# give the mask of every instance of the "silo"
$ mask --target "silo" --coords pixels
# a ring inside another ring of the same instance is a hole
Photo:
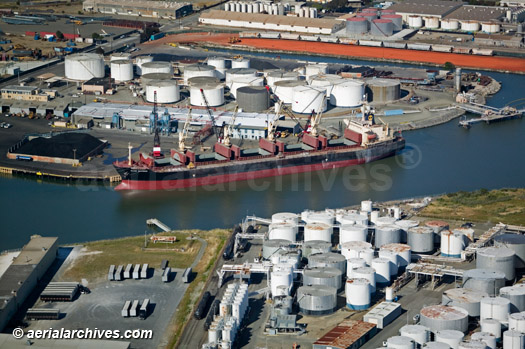
[[[355,278],[363,278],[368,280],[370,284],[370,290],[371,294],[375,294],[376,290],[376,276],[375,269],[371,267],[363,267],[359,268],[353,270],[352,277]]]
[[[477,333],[473,333],[471,337],[471,341],[478,341],[483,343],[490,349],[496,349],[497,345],[496,344],[496,337],[493,335],[487,332],[475,332]]]
[[[313,111],[317,113],[317,112],[322,111],[326,111],[327,107],[326,98],[326,93],[325,89],[317,88],[310,86],[298,86],[293,88],[293,96],[292,111],[296,113],[309,114]]]
[[[411,247],[406,244],[395,243],[391,244],[388,244],[381,246],[381,251],[390,251],[398,255],[398,259],[399,271],[400,273],[404,272],[406,268],[411,262]]]
[[[501,323],[497,320],[493,319],[484,319],[480,321],[481,327],[481,331],[484,332],[490,333],[496,337],[498,341],[499,340],[501,339],[502,329]]]
[[[395,252],[388,250],[382,250],[382,248],[379,252],[379,258],[382,258],[387,259],[391,262],[390,265],[390,279],[393,280],[397,277],[399,270],[399,256]]]
[[[142,71],[141,66],[142,68],[142,64],[150,62],[154,61],[153,60],[153,56],[140,56],[135,58],[135,62],[136,70],[137,75],[141,75],[143,74]]]
[[[203,92],[205,96],[209,106],[213,107],[218,106],[224,104],[224,85],[215,83],[209,83],[205,84],[197,84],[190,87],[190,101],[191,105],[196,106],[207,106],[203,97]]]
[[[188,81],[190,78],[203,76],[206,77],[210,77],[217,78],[215,67],[211,66],[212,65],[200,64],[192,64],[194,65],[189,65],[184,68],[184,73],[183,71],[184,79],[184,84],[188,86]]]
[[[431,331],[435,332],[445,330],[458,330],[464,333],[468,330],[468,312],[461,308],[452,306],[436,305],[431,305],[421,309],[420,316],[421,325],[428,327]]]
[[[250,68],[250,59],[246,58],[237,58],[239,59],[235,59],[231,60],[231,65],[232,69],[239,68]]]
[[[263,86],[245,86],[237,89],[236,94],[237,103],[240,109],[241,108],[246,112],[262,112],[266,110],[270,107],[270,99],[268,90]]]
[[[424,17],[425,24],[425,28],[432,29],[438,29],[440,25],[439,18],[435,17]]]
[[[401,243],[401,235],[399,227],[392,225],[386,225],[382,226],[376,226],[375,231],[375,238],[374,247],[379,248],[384,245],[394,243]]]
[[[324,315],[333,313],[335,311],[337,304],[337,290],[333,287],[321,285],[315,285],[311,286],[302,286],[297,289],[297,298],[300,312],[306,315]]]
[[[279,239],[288,240],[291,242],[295,242],[297,237],[298,227],[296,224],[289,222],[282,222],[278,223],[273,223],[269,225],[269,240]]]
[[[286,240],[268,240],[263,242],[263,244],[262,255],[264,259],[268,259],[277,252],[277,251],[290,246],[290,241]]]
[[[457,349],[460,343],[463,341],[464,335],[461,331],[455,330],[451,329],[453,330],[441,330],[436,332],[435,335],[435,341],[438,342],[444,343],[448,345],[453,349]]]
[[[237,78],[248,77],[254,78],[257,76],[257,72],[255,69],[249,68],[233,68],[225,71],[225,82],[228,83]]]
[[[333,267],[339,269],[344,275],[346,272],[346,261],[345,257],[337,253],[333,253],[329,253],[317,254],[309,256],[308,265],[310,267]]]
[[[503,349],[521,349],[525,348],[525,334],[517,331],[512,330],[508,330],[504,332],[503,333]]]
[[[351,35],[355,35],[364,34],[368,32],[369,24],[368,20],[366,18],[360,17],[351,17],[353,18],[348,18],[346,21],[346,33]]]
[[[393,30],[397,32],[403,29],[403,24],[402,26],[403,21],[402,20],[402,16],[397,14],[382,14],[381,17],[381,19],[386,19],[392,21],[393,25]]]
[[[143,85],[147,85],[148,83],[155,82],[162,80],[170,80],[174,79],[172,74],[160,73],[150,73],[148,74],[143,74],[140,78],[141,84]]]
[[[420,226],[418,227],[410,228],[407,233],[407,242],[411,247],[413,252],[418,253],[430,253],[434,251],[434,231],[430,227],[424,226]]]
[[[481,269],[487,269],[492,270],[501,271],[505,273],[506,279],[508,281],[514,280],[515,276],[515,266],[514,268],[515,255],[514,251],[508,248],[502,247],[486,247],[484,248],[477,249],[476,254],[476,268]]]
[[[521,312],[517,313],[513,313],[509,315],[509,329],[525,333],[525,312]]]
[[[297,86],[303,86],[308,83],[304,80],[281,80],[275,82],[273,86],[273,91],[278,98],[285,104],[291,104],[293,101],[293,88]]]
[[[399,100],[401,97],[401,86],[399,80],[391,79],[372,78],[366,80],[366,88],[367,100],[370,102],[384,103]]]
[[[343,225],[344,224],[354,224],[363,226],[367,226],[368,224],[368,218],[366,215],[362,215],[357,213],[345,213],[337,217],[338,222]]]
[[[355,258],[362,258],[359,254],[358,252],[367,249],[371,249],[372,245],[369,243],[365,241],[357,240],[353,240],[351,241],[347,241],[342,243],[341,246],[341,253],[346,259]]]
[[[509,299],[511,306],[510,304],[511,310],[510,308],[511,313],[525,311],[525,287],[521,287],[516,285],[517,286],[503,287],[499,290],[500,297],[503,297]]]
[[[154,61],[152,62],[148,62],[141,65],[142,74],[155,73],[162,73],[173,74],[173,67],[171,63],[170,62],[160,61]]]
[[[321,285],[333,287],[337,290],[340,290],[342,287],[342,274],[341,270],[336,268],[330,267],[312,267],[310,268],[304,269],[303,276],[303,285]]]
[[[374,19],[371,21],[370,28],[371,28],[370,33],[372,36],[387,37],[393,35],[394,26],[392,21],[388,19]]]
[[[328,72],[328,65],[324,63],[318,63],[314,64],[309,64],[305,66],[305,74],[308,80],[311,76],[312,76],[320,74],[327,74]]]
[[[288,212],[280,212],[272,215],[271,219],[273,224],[274,223],[281,223],[288,222],[297,225],[299,221],[299,218],[297,214]]]
[[[376,273],[376,287],[386,287],[390,285],[390,278],[391,272],[390,274],[391,266],[390,268],[391,261],[387,259],[383,258],[374,258],[371,263],[371,267],[375,269]]]
[[[156,102],[161,104],[168,103],[174,103],[180,100],[180,92],[178,84],[175,80],[162,80],[155,82],[151,82],[146,85],[146,100],[151,103],[155,101],[155,92],[156,94]]]
[[[413,15],[409,16],[408,17],[408,26],[411,28],[417,29],[422,27],[423,25],[423,20],[421,16]]]
[[[412,349],[416,348],[415,342],[412,338],[404,336],[394,336],[387,339],[387,348],[402,349]]]
[[[114,60],[110,62],[111,76],[116,82],[122,82],[129,81],[133,79],[133,65],[131,60]]]
[[[323,253],[327,253],[331,251],[332,246],[330,242],[319,240],[312,240],[310,241],[306,241],[304,242],[302,247],[303,255],[305,258],[309,258],[309,256],[316,254]]]
[[[455,232],[447,230],[441,232],[441,255],[447,257],[460,258],[462,252],[466,246],[466,239],[464,235],[460,232]]]
[[[346,280],[345,289],[347,307],[353,310],[360,310],[369,309],[371,301],[370,284],[367,279],[355,278]]]
[[[465,309],[471,317],[478,317],[480,314],[480,305],[481,299],[485,297],[489,297],[488,293],[477,290],[462,288],[453,288],[443,292],[442,299],[442,304],[447,305],[459,307]]]
[[[400,335],[406,337],[410,338],[416,343],[422,346],[424,344],[430,340],[430,333],[429,329],[423,326],[419,325],[404,325],[399,331]]]
[[[424,344],[422,348],[427,349],[450,349],[451,347],[447,344],[440,342],[428,342]]]
[[[347,278],[349,278],[353,277],[353,271],[358,268],[365,267],[367,266],[366,262],[367,261],[362,258],[349,258],[351,259],[347,259],[347,269],[346,267],[347,273]]]
[[[327,224],[323,223],[310,223],[304,226],[304,241],[316,240],[320,240],[328,242],[331,242],[332,238],[332,227]]]
[[[521,234],[512,234],[509,233],[505,234],[499,235],[494,238],[494,247],[504,247],[512,249],[515,253],[515,258],[516,268],[521,268],[525,267],[525,235]]]
[[[485,343],[478,341],[471,341],[467,342],[463,342],[459,344],[458,349],[487,349],[487,347]]]
[[[501,297],[486,297],[481,299],[480,304],[480,319],[486,319],[490,318],[495,319],[501,322],[507,322],[510,309],[510,302],[508,299]]]
[[[363,98],[365,90],[365,86],[363,82],[358,80],[348,79],[343,79],[338,83],[334,84],[330,94],[330,99],[329,100],[331,105],[339,107],[355,107],[360,106],[363,102]]]
[[[267,85],[274,91],[275,87],[275,83],[279,81],[290,80],[299,80],[300,76],[298,72],[292,71],[289,72],[285,71],[280,70],[276,71],[273,71],[268,73],[266,76]]]
[[[76,54],[68,55],[65,58],[65,77],[72,80],[86,81],[95,78],[103,78],[105,74],[105,69],[103,56],[95,53],[80,53]]]
[[[231,95],[235,98],[238,97],[236,93],[239,88],[247,86],[264,86],[264,79],[261,77],[242,76],[240,77],[236,77],[231,79],[227,84],[230,90]]]
[[[270,285],[271,289],[272,297],[289,295],[289,293],[293,284],[293,275],[291,271],[278,270],[280,271],[272,271],[270,274]],[[283,288],[278,288],[278,286],[285,286],[283,291]]]
[[[366,241],[368,233],[368,227],[363,225],[353,225],[345,224],[340,226],[339,231],[340,244],[350,241]]]
[[[484,269],[473,269],[469,270],[465,270],[463,274],[463,282],[462,287],[480,291],[485,292],[492,296],[499,294],[499,290],[505,285],[505,274],[502,272]]]
[[[377,13],[371,12],[363,12],[356,15],[357,18],[364,18],[369,22],[371,23],[372,21],[377,19],[378,17]]]

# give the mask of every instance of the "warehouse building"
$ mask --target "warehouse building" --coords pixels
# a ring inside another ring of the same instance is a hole
[[[217,10],[212,10],[202,14],[199,19],[200,23],[209,25],[244,28],[250,28],[259,30],[280,31],[319,34],[332,34],[344,28],[345,23],[341,21],[335,20],[314,18],[279,16],[255,13],[249,13],[229,12]]]
[[[315,342],[313,344],[313,349],[356,349],[361,347],[371,338],[377,333],[376,325],[366,322],[354,320],[345,320],[324,335]]]
[[[4,329],[11,319],[20,308],[28,296],[42,278],[57,256],[58,246],[56,237],[42,237],[35,234],[31,239],[23,248],[19,255],[15,258],[11,264],[0,278],[0,331]]]
[[[494,34],[496,35],[482,34],[477,34],[474,40],[476,44],[489,46],[519,48],[524,47],[524,38],[522,37]]]
[[[131,16],[151,17],[156,18],[179,18],[187,15],[193,12],[192,4],[183,2],[165,1],[127,0],[129,1],[109,0],[86,0],[83,4],[83,10],[89,12],[95,12],[118,15]]]
[[[505,16],[506,10],[499,7],[487,6],[476,6],[466,5],[456,9],[450,13],[445,16],[446,19],[453,19],[461,21],[467,20],[480,21],[498,21]]]
[[[403,17],[403,21],[408,22],[408,16],[414,16],[443,18],[457,9],[464,5],[462,1],[447,1],[437,0],[433,1],[419,0],[406,0],[408,1],[399,2],[390,7],[389,10],[392,10]]]
[[[1,98],[4,99],[21,100],[28,101],[47,102],[49,99],[49,94],[40,91],[37,87],[33,86],[28,86],[10,85],[1,89]]]

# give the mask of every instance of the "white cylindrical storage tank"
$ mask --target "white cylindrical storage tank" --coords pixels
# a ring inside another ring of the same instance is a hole
[[[289,295],[289,292],[292,286],[293,280],[293,276],[291,272],[283,271],[272,271],[271,274],[270,283],[271,287],[272,297],[287,295]],[[278,286],[286,286],[287,294],[281,294],[282,291],[278,290]]]
[[[392,280],[396,278],[398,274],[399,268],[399,255],[394,252],[387,250],[380,250],[379,253],[379,258],[382,258],[387,259],[391,262],[390,265],[390,279]]]
[[[333,287],[321,285],[315,285],[311,286],[302,286],[297,289],[297,298],[299,306],[299,310],[306,315],[324,315],[333,313],[335,311],[337,304],[337,290]]]
[[[507,233],[494,237],[494,247],[506,247],[512,249],[515,253],[516,260],[515,263],[516,268],[521,268],[525,267],[525,235],[521,234],[513,234]]]
[[[359,255],[359,252],[367,249],[371,249],[372,245],[365,241],[354,240],[356,241],[347,241],[342,243],[341,246],[341,253],[346,259],[355,258],[364,258]]]
[[[146,100],[149,102],[155,102],[155,92],[156,94],[156,102],[162,104],[168,103],[172,103],[176,102],[180,100],[180,93],[178,83],[174,80],[163,80],[156,82],[151,82],[146,85]]]
[[[254,78],[257,76],[257,72],[255,69],[249,68],[235,68],[227,70],[226,71],[225,79],[226,83],[230,83],[231,81],[236,80],[239,78]]]
[[[473,341],[477,341],[482,342],[490,349],[496,349],[497,345],[496,343],[497,341],[495,336],[487,332],[477,332],[472,334],[471,339]]]
[[[161,80],[170,80],[174,79],[172,74],[160,73],[152,73],[148,74],[143,74],[140,78],[140,80],[143,87],[149,83],[153,83],[157,82]]]
[[[207,64],[211,66],[215,69],[227,69],[227,59],[223,57],[209,57],[207,60]]]
[[[248,10],[245,12],[249,13],[253,13],[253,5],[251,4],[247,4],[246,10]]]
[[[353,278],[346,281],[345,288],[346,299],[347,307],[353,310],[362,310],[370,308],[371,299],[370,284],[367,279],[357,278]]]
[[[520,311],[525,311],[525,287],[516,285],[517,286],[503,287],[499,290],[499,296],[509,299],[510,303],[510,309],[511,313],[522,312]]]
[[[403,25],[402,16],[397,14],[382,14],[381,17],[381,19],[385,19],[390,20],[393,24],[393,29],[395,32],[400,31],[403,29]]]
[[[396,221],[398,220],[393,217],[387,216],[381,216],[376,219],[376,222],[374,222],[376,226],[380,226],[395,225]]]
[[[231,60],[231,65],[232,69],[241,68],[250,68],[250,59],[246,58],[238,58],[240,59],[235,59]]]
[[[460,258],[462,252],[466,246],[466,238],[462,233],[447,230],[441,232],[441,255],[447,257]]]
[[[508,330],[504,332],[503,333],[503,349],[521,349],[525,348],[525,334],[517,331],[512,330]]]
[[[140,75],[144,74],[142,72],[141,66],[142,68],[142,64],[146,63],[153,62],[153,56],[140,56],[135,58],[136,73],[139,75]]]
[[[480,319],[486,319],[490,318],[495,319],[501,322],[507,322],[510,309],[510,302],[508,299],[501,297],[486,297],[481,299],[480,304]]]
[[[276,252],[283,249],[284,248],[288,248],[290,245],[290,241],[286,240],[268,240],[263,242],[262,255],[263,259],[268,259],[272,256],[276,254]]]
[[[386,19],[385,18],[381,19],[373,19],[370,24],[370,34],[374,36],[381,37],[387,37],[393,35],[394,27],[393,23],[390,19]]]
[[[439,18],[435,17],[424,17],[425,27],[425,28],[430,29],[438,29],[440,26]]]
[[[428,342],[424,344],[422,348],[429,349],[450,349],[451,347],[447,344],[440,342]]]
[[[391,261],[385,258],[374,258],[371,263],[371,267],[375,269],[376,273],[376,287],[385,287],[390,285],[391,266],[390,268]]]
[[[288,212],[279,212],[281,213],[276,213],[271,216],[272,223],[283,223],[288,222],[286,223],[291,223],[297,226],[299,222],[299,217],[297,214]]]
[[[410,28],[414,28],[417,29],[422,27],[423,25],[423,20],[421,16],[408,16],[408,25]]]
[[[420,316],[421,325],[428,327],[433,332],[444,330],[458,330],[464,333],[468,330],[468,312],[461,308],[452,306],[436,305],[431,305],[421,309]]]
[[[184,73],[183,71],[184,79],[184,84],[188,86],[188,79],[190,79],[196,77],[217,77],[216,71],[214,66],[209,65],[205,64],[196,64],[192,65],[189,65],[184,68]]]
[[[206,103],[203,98],[202,93],[203,91],[209,106],[213,107],[218,106],[224,104],[224,85],[222,84],[208,83],[210,84],[203,84],[195,85],[190,87],[190,101],[191,105],[197,106],[201,106],[205,107]]]
[[[370,222],[372,222],[373,224],[377,224],[376,223],[379,218],[379,211],[373,211],[371,212],[370,213]]]
[[[95,53],[81,53],[77,54],[67,55],[65,59],[65,74],[66,78],[74,80],[86,81],[95,78],[104,78],[105,73],[103,56]]]
[[[464,21],[460,21],[461,25],[461,30],[469,32],[475,32],[479,30],[480,24],[476,21],[466,20]]]
[[[302,250],[304,258],[309,258],[311,255],[330,252],[332,246],[330,242],[318,240],[312,240],[310,241],[305,241],[302,246]]]
[[[489,333],[493,335],[499,340],[501,339],[502,329],[501,323],[497,320],[493,319],[484,319],[480,321],[481,327],[481,331]]]
[[[409,228],[407,232],[407,242],[411,247],[413,252],[418,253],[430,253],[434,251],[434,236],[435,234],[432,228],[425,226],[420,226],[418,227]]]
[[[363,225],[351,225],[345,224],[340,226],[339,230],[340,244],[351,241],[366,241],[368,233],[368,227]]]
[[[441,22],[441,29],[446,30],[458,30],[459,28],[459,24],[458,20],[452,19],[442,19]]]
[[[349,258],[351,259],[347,259],[347,269],[346,267],[347,273],[347,278],[349,278],[353,277],[353,271],[358,268],[365,267],[367,266],[366,261],[365,259],[361,258]]]
[[[276,71],[272,71],[267,74],[266,77],[267,84],[272,90],[273,91],[275,87],[275,83],[279,81],[288,80],[299,80],[300,76],[298,72],[292,71],[290,72],[278,70]]]
[[[394,289],[390,286],[385,288],[385,301],[388,302],[393,302],[394,300]]]
[[[463,282],[462,287],[480,291],[485,292],[489,294],[489,296],[495,296],[499,294],[499,290],[505,285],[505,274],[502,272],[484,269],[472,269],[468,270],[465,270],[463,274]]]
[[[316,75],[309,77],[309,85],[317,88],[321,88],[325,89],[327,98],[329,99],[335,84],[342,82],[343,78],[341,76],[333,74],[328,74],[324,75]]]
[[[281,80],[275,82],[273,86],[273,91],[276,96],[285,104],[289,104],[293,103],[293,91],[294,87],[299,86],[303,86],[307,84],[305,80]]]
[[[332,228],[330,225],[323,223],[308,223],[304,228],[304,241],[316,240],[320,240],[324,241],[331,242],[332,238]]]
[[[376,290],[376,282],[375,269],[371,267],[362,267],[360,268],[354,269],[352,275],[353,278],[361,278],[366,279],[369,281],[370,285],[370,290],[371,294],[375,294]]]
[[[485,343],[478,341],[471,341],[467,342],[463,342],[459,344],[458,349],[487,349],[487,347]]]
[[[354,224],[363,226],[367,226],[368,224],[368,218],[366,215],[362,215],[357,213],[345,213],[347,214],[342,214],[337,217],[337,221],[342,225],[347,224]]]
[[[400,335],[406,337],[411,338],[416,343],[422,346],[423,345],[430,340],[430,333],[429,329],[423,326],[419,325],[404,325],[399,331]]]
[[[414,349],[416,346],[414,341],[412,338],[403,336],[394,336],[389,338],[388,338],[386,342],[387,344],[386,348],[403,349]]]
[[[389,244],[381,246],[381,251],[389,251],[397,255],[398,255],[398,264],[400,272],[404,272],[406,268],[411,262],[411,247],[406,244],[392,243],[394,244]]]
[[[155,73],[162,73],[173,74],[173,67],[171,63],[170,62],[158,61],[154,61],[152,62],[142,63],[141,68],[142,74]]]
[[[317,9],[315,8],[311,8],[309,9],[310,13],[310,18],[317,18]]]
[[[305,66],[306,75],[307,79],[312,76],[314,75],[323,74],[327,74],[328,72],[328,65],[323,63],[319,63],[315,64],[309,64]]]
[[[274,223],[270,224],[269,229],[269,240],[278,239],[288,240],[295,243],[297,235],[298,230],[298,226],[291,222],[281,222],[279,223]]]
[[[133,63],[129,60],[112,60],[110,63],[111,77],[116,81],[120,82],[129,81],[133,79]]]
[[[449,224],[446,222],[438,220],[432,220],[434,221],[429,221],[425,222],[425,226],[432,228],[435,234],[439,234],[442,232],[441,231],[449,229]]]
[[[470,317],[478,317],[480,314],[480,303],[482,298],[490,296],[487,293],[482,291],[463,288],[453,288],[443,292],[442,299],[442,304],[447,305],[456,306],[464,309],[468,311]]]
[[[373,202],[370,200],[363,200],[365,201],[361,201],[361,210],[369,213],[372,212],[373,208]]]
[[[476,250],[476,268],[481,269],[486,269],[499,271],[504,272],[507,281],[511,281],[515,279],[515,253],[512,249],[503,247],[484,247]]]
[[[456,330],[440,330],[435,333],[435,342],[440,342],[449,345],[449,347],[453,349],[457,349],[464,338],[464,334],[460,331]]]
[[[341,270],[336,268],[330,267],[314,267],[312,268],[304,269],[303,276],[303,285],[321,285],[333,287],[337,290],[340,290],[342,287],[342,274]]]
[[[358,35],[367,33],[369,29],[369,23],[367,19],[362,17],[351,17],[353,18],[348,18],[346,21],[346,33],[352,35]]]
[[[119,52],[111,54],[110,59],[110,63],[111,61],[120,60],[131,60],[131,53],[123,52]]]
[[[236,2],[235,4],[234,2],[234,11],[237,12],[241,12],[241,4],[240,2]]]
[[[525,312],[521,312],[519,313],[513,313],[509,315],[509,329],[511,330],[515,330],[520,332],[525,333]]]
[[[344,275],[346,272],[346,261],[345,257],[340,254],[336,253],[324,253],[322,254],[317,254],[309,256],[308,263],[309,267],[333,267],[339,269]]]
[[[356,107],[361,105],[363,101],[363,97],[365,92],[365,84],[361,81],[349,79],[345,79],[340,83],[338,83],[333,86],[330,96],[330,104],[334,106],[341,107]]]
[[[384,245],[394,243],[401,243],[401,235],[399,227],[394,225],[390,225],[378,226],[376,224],[375,231],[375,241],[374,245],[377,249]]]
[[[394,225],[399,226],[402,230],[402,241],[405,242],[407,241],[407,231],[411,228],[417,227],[420,223],[418,221],[405,219],[403,220],[397,220],[394,224]],[[393,208],[394,214],[394,218],[399,219],[400,219],[401,211],[399,207],[395,207]]]
[[[326,111],[327,107],[326,97],[326,93],[325,89],[308,86],[298,86],[293,88],[293,96],[292,111],[296,113],[305,113],[309,114],[313,111],[317,113],[317,112],[322,111]]]

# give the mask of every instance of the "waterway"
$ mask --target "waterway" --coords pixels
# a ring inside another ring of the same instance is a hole
[[[146,230],[146,219],[156,217],[174,229],[230,227],[248,214],[269,217],[272,213],[282,211],[300,212],[305,209],[318,209],[342,207],[356,204],[365,199],[381,201],[483,188],[525,187],[525,147],[523,143],[525,132],[525,120],[519,119],[489,125],[479,124],[468,130],[459,128],[457,119],[439,126],[404,133],[408,146],[400,155],[365,165],[286,177],[228,184],[219,187],[190,189],[166,192],[140,192],[124,194],[113,190],[112,186],[57,183],[20,177],[0,176],[0,250],[19,248],[34,234],[59,236],[62,244],[141,234]],[[500,107],[524,97],[525,76],[496,73],[487,73],[502,82],[502,90],[487,101],[490,105]],[[329,60],[335,62],[356,64],[355,61]]]

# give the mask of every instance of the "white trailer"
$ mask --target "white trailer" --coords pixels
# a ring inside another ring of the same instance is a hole
[[[121,265],[119,265],[115,274],[115,280],[117,281],[121,281],[122,279],[123,270],[123,266]]]
[[[108,273],[108,280],[110,281],[114,281],[115,279],[115,265],[110,265]]]
[[[171,273],[171,269],[170,267],[166,267],[166,270],[165,268],[162,276],[162,281],[165,282],[169,282],[170,275]]]
[[[132,264],[128,264],[125,269],[123,278],[126,279],[130,279],[132,274],[131,275],[133,266]]]
[[[140,277],[143,279],[146,279],[148,276],[148,271],[149,265],[146,263],[142,265],[141,273]]]

